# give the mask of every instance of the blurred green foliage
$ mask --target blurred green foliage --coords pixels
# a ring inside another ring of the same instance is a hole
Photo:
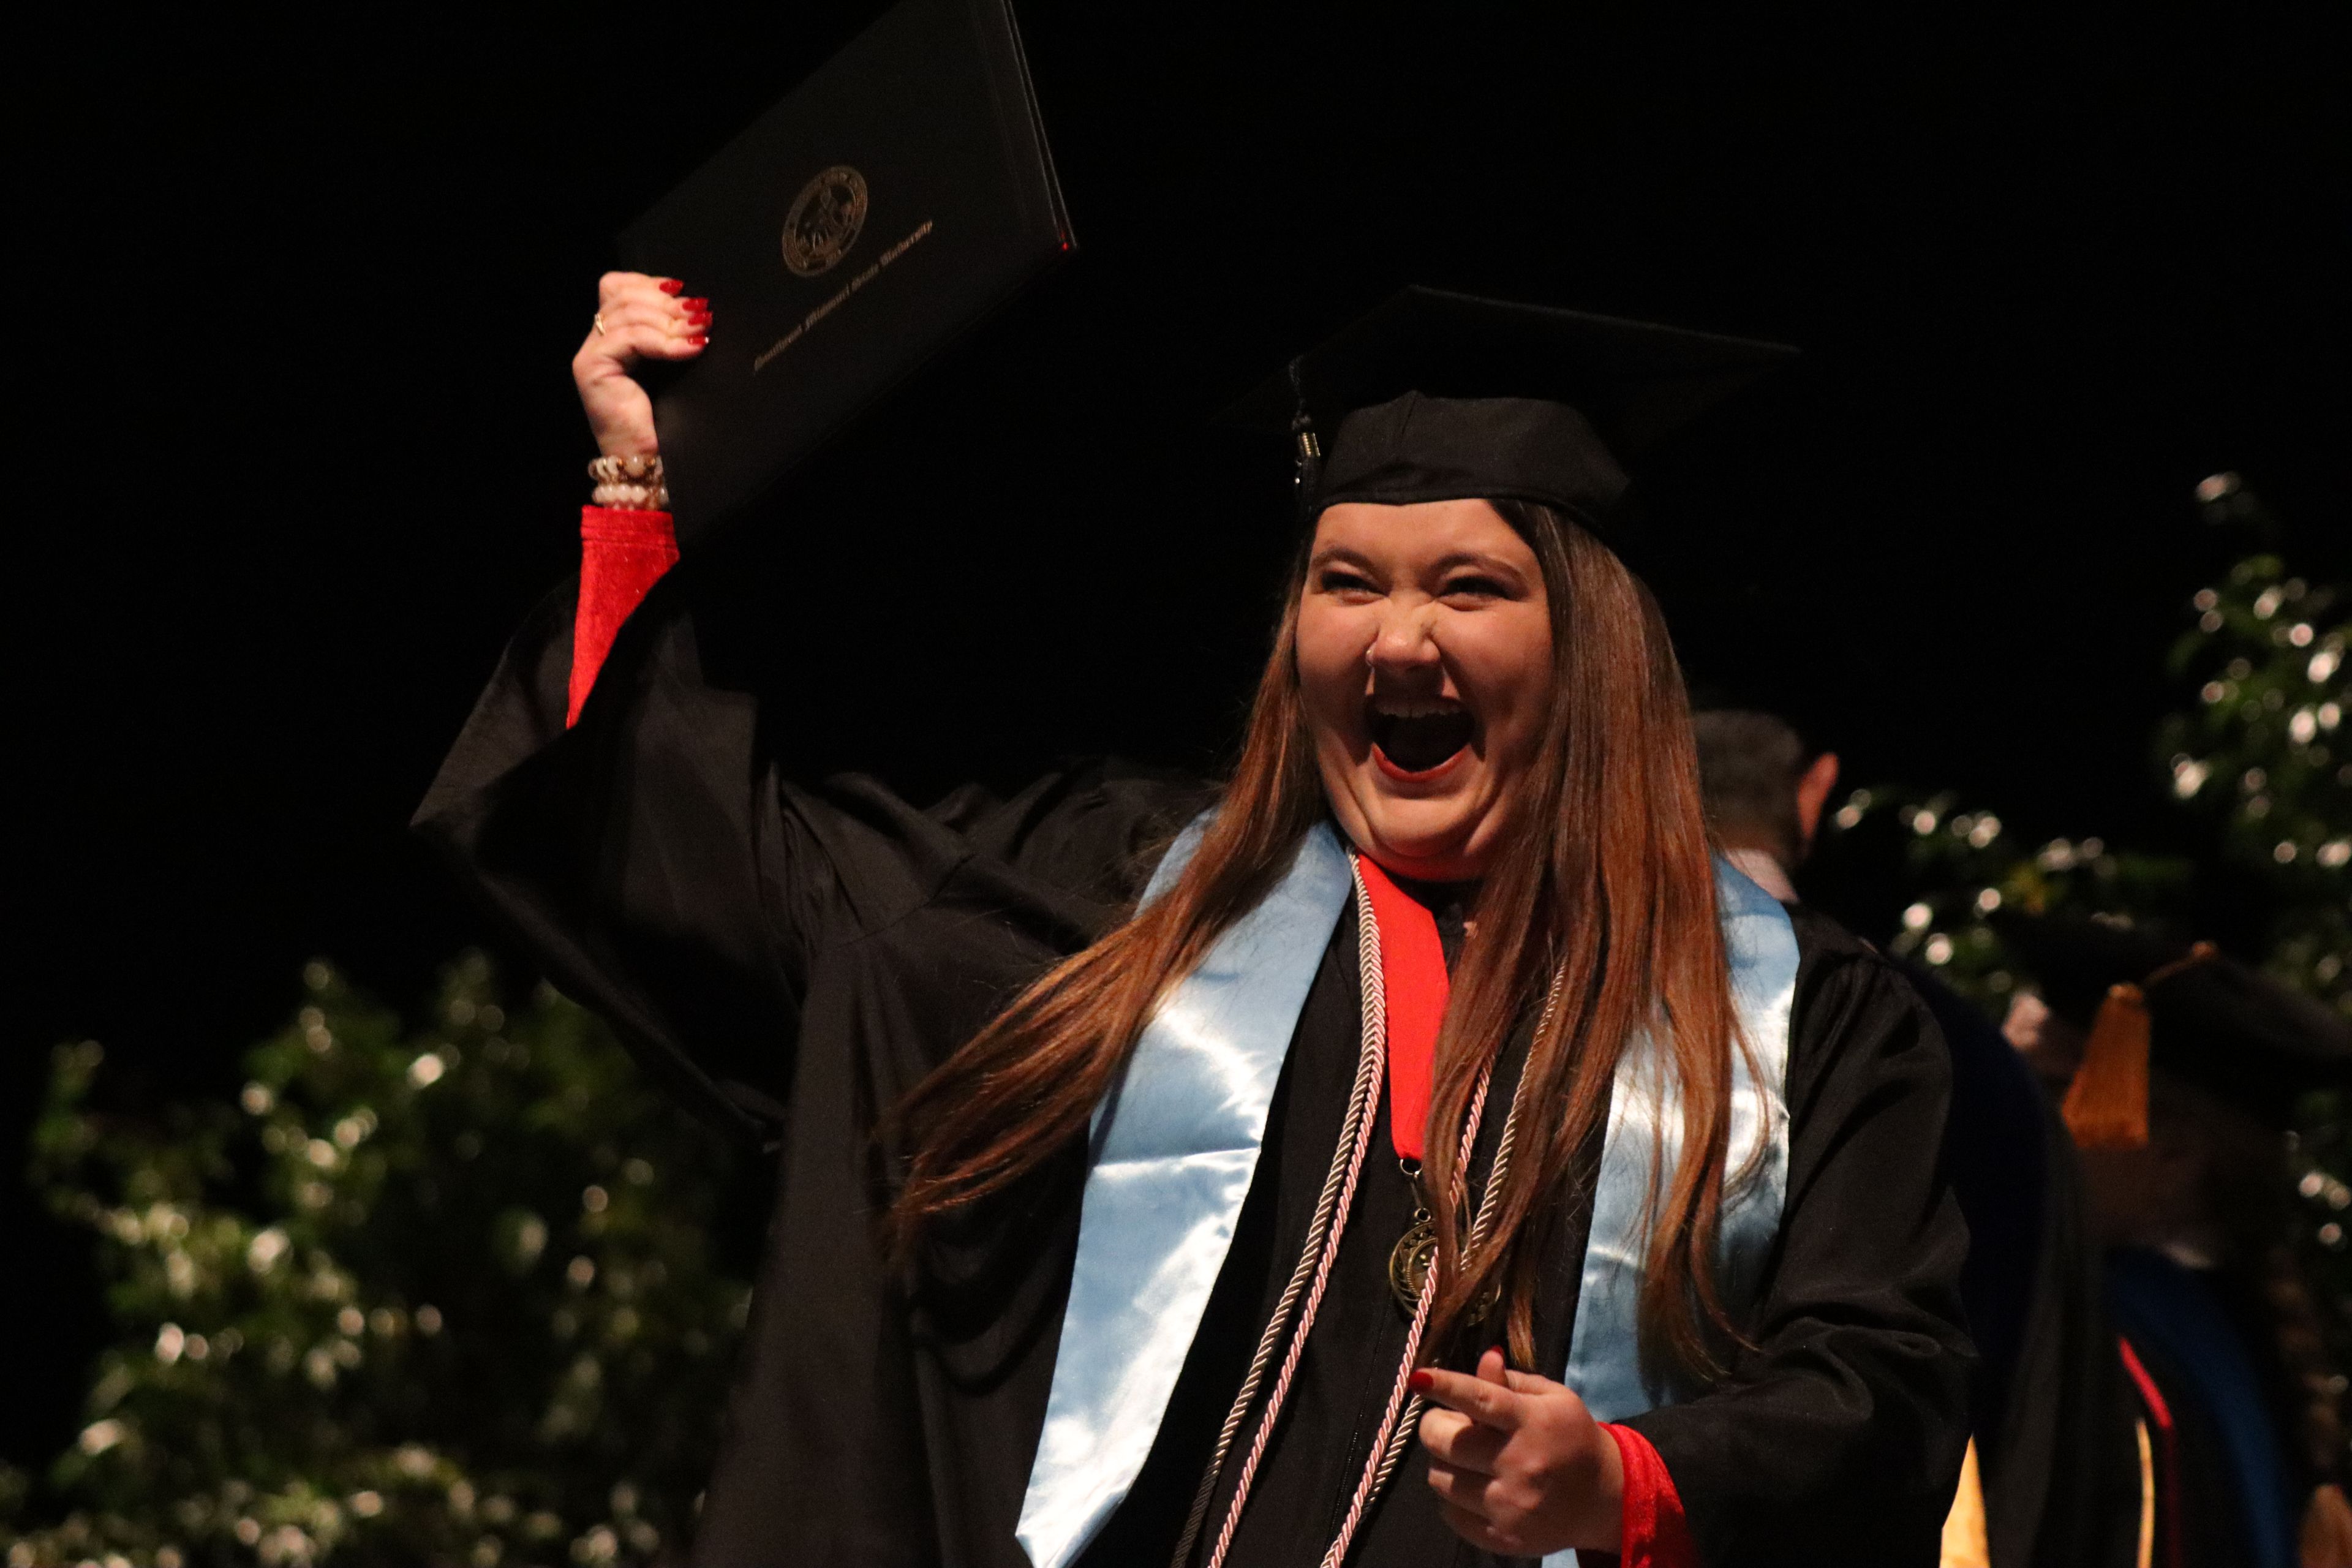
[[[2192,602],[2198,624],[2181,637],[2172,657],[2174,673],[2197,685],[2196,705],[2166,719],[2157,742],[2171,795],[2219,830],[2222,852],[2261,879],[2273,917],[2264,940],[2266,965],[2276,976],[2352,1012],[2352,730],[2346,727],[2347,699],[2347,642],[2352,639],[2352,594],[2289,574],[2278,557],[2263,553],[2237,563],[2223,583],[2200,592]]]
[[[1887,946],[1926,963],[1998,1017],[2032,980],[1990,920],[2000,910],[2154,923],[2182,937],[2213,938],[2226,903],[2233,948],[2280,980],[2352,1014],[2352,725],[2347,725],[2347,642],[2352,642],[2352,592],[2294,575],[2280,557],[2263,550],[2241,560],[2182,606],[2187,626],[2168,655],[2180,701],[2155,728],[2152,784],[2177,810],[2187,853],[2140,853],[2093,837],[2026,844],[1996,814],[1948,793],[1882,786],[1855,792],[1832,816],[1828,853],[1876,862],[1879,879],[1901,884],[1906,902]],[[2302,1203],[2299,1247],[2352,1346],[2352,1108],[2340,1094],[2313,1094],[2302,1103],[2289,1151]],[[2231,475],[2216,475],[2199,489],[2210,521],[2271,531],[2259,502]],[[2098,700],[2096,671],[2084,674],[2083,700]]]
[[[93,1232],[117,1341],[101,1355],[79,1440],[42,1479],[0,1471],[0,1512],[11,1568],[32,1564],[581,1563],[667,1561],[708,1470],[747,1288],[715,1266],[709,1242],[734,1154],[645,1085],[600,1021],[547,991],[509,1014],[482,960],[466,959],[450,972],[429,1027],[414,1036],[320,963],[305,971],[307,1001],[289,1027],[250,1052],[237,1103],[180,1103],[143,1116],[109,1110],[101,1047],[92,1042],[59,1047],[36,1145],[34,1176],[58,1214]]]
[[[2220,866],[2251,887],[2262,916],[2249,954],[2277,978],[2352,1014],[2352,728],[2347,728],[2347,595],[2290,574],[2279,557],[2263,552],[2242,560],[2185,606],[2192,624],[2171,650],[2170,668],[2182,683],[2182,705],[2158,722],[2154,746],[2165,793],[2209,847],[2202,855],[2151,854],[2118,848],[2095,837],[2023,844],[1992,810],[1967,808],[1954,794],[1885,787],[1856,791],[1831,818],[1832,835],[1899,844],[1897,878],[1912,897],[1888,945],[1937,967],[1952,985],[1998,1011],[2027,976],[1988,921],[1999,910],[2072,913],[2161,924],[2202,936],[2200,876]],[[2213,501],[2251,501],[2227,475],[2228,488]]]

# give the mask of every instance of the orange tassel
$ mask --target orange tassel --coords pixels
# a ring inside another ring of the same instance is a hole
[[[2156,969],[2138,984],[2120,984],[2111,986],[2095,1019],[2082,1061],[2062,1105],[2062,1115],[2076,1146],[2088,1150],[2137,1150],[2147,1145],[2151,1026],[2146,992],[2178,974],[2218,957],[2218,948],[2210,942],[2198,942],[2185,955]]]
[[[2305,1568],[2352,1568],[2352,1505],[2342,1487],[2331,1482],[2316,1488],[2306,1504],[2300,1532],[2300,1557]]]
[[[2110,988],[2095,1019],[2081,1064],[2063,1101],[2062,1114],[2076,1146],[2088,1150],[2136,1150],[2147,1145],[2150,1022],[2144,992],[2139,986],[2121,983]]]

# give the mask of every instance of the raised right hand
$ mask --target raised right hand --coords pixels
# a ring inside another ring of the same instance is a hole
[[[681,297],[684,286],[676,280],[627,272],[610,272],[600,278],[597,321],[571,363],[576,387],[601,453],[606,456],[652,456],[658,450],[650,397],[629,372],[639,360],[686,361],[698,356],[705,348],[711,318],[708,300]]]

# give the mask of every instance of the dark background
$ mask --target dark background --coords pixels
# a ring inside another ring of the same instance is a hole
[[[2144,747],[2187,593],[2247,543],[2200,527],[2189,491],[2207,472],[2236,468],[2286,521],[2289,553],[2315,575],[2347,567],[2347,51],[2323,9],[2041,7],[2027,20],[1970,8],[1859,7],[1746,20],[1576,10],[1544,25],[1466,9],[1374,24],[1324,7],[1252,16],[1032,0],[1022,17],[1081,254],[824,458],[763,520],[782,649],[811,768],[856,761],[919,793],[1094,747],[1213,763],[1257,659],[1286,535],[1285,454],[1207,426],[1207,415],[1290,352],[1412,279],[1799,342],[1803,363],[1659,459],[1655,569],[1695,668],[1800,713],[1861,778],[1951,783],[2032,833],[2159,834]],[[236,1052],[294,1005],[300,962],[325,953],[384,996],[413,1005],[449,954],[491,937],[404,835],[404,823],[514,621],[570,565],[588,444],[567,379],[613,233],[876,12],[872,4],[570,9],[550,22],[404,9],[165,21],[95,16],[31,51],[47,94],[20,154],[19,434],[9,558],[17,795],[5,885],[14,938],[0,1079],[0,1220],[8,1226],[0,1453],[37,1463],[68,1438],[96,1327],[78,1242],[40,1220],[16,1173],[50,1044],[89,1036],[164,1093],[235,1084]]]

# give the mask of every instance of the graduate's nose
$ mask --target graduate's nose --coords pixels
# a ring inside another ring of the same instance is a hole
[[[1383,616],[1379,629],[1367,649],[1366,661],[1375,675],[1391,680],[1424,681],[1440,668],[1440,655],[1433,636],[1434,606],[1426,605],[1396,609]]]

